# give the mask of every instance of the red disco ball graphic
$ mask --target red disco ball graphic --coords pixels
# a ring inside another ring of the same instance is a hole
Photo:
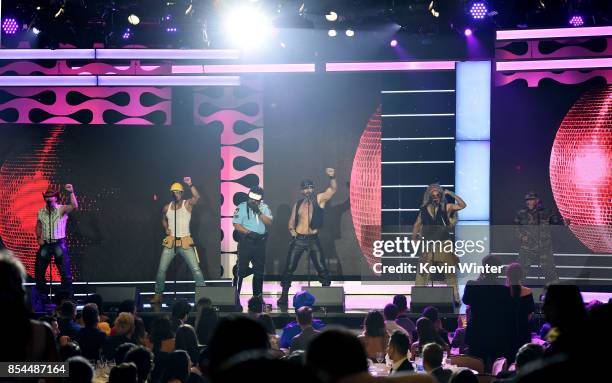
[[[379,240],[381,236],[381,120],[380,105],[370,118],[360,140],[354,159],[351,173],[350,190],[350,197],[351,213],[356,236],[363,255],[370,266],[378,260],[372,255],[372,245],[375,240]]]
[[[593,252],[602,253],[612,253],[612,86],[589,90],[583,94],[566,115],[556,135],[551,154],[550,167],[550,177],[553,194],[561,214],[576,237]]]

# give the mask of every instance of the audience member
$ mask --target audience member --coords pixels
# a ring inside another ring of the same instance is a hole
[[[76,306],[73,302],[69,300],[65,300],[61,305],[60,312],[60,317],[58,321],[58,324],[60,332],[60,336],[67,336],[71,339],[75,339],[78,333],[82,327],[75,322],[76,314]]]
[[[194,329],[191,325],[187,324],[183,324],[177,331],[175,337],[175,350],[183,350],[187,352],[189,356],[192,363],[197,363],[199,356],[200,351],[196,334]]]
[[[511,331],[510,336],[511,342],[509,351],[511,355],[515,355],[519,348],[523,345],[531,342],[531,336],[530,321],[535,309],[534,298],[531,290],[521,284],[524,278],[524,272],[522,266],[518,263],[512,263],[506,267],[506,283],[510,292],[512,307],[512,315],[514,319],[511,323],[515,326]],[[513,360],[509,360],[511,363]]]
[[[175,333],[181,325],[186,324],[190,312],[191,312],[192,308],[190,304],[184,301],[176,301],[172,306],[172,331]]]
[[[408,311],[407,300],[404,295],[399,294],[394,296],[393,300],[393,304],[398,308],[398,315],[396,321],[396,323],[406,330],[410,335],[414,335],[414,332],[416,332],[416,326],[414,322],[408,317]]]
[[[448,338],[448,332],[444,328],[441,320],[439,317],[439,311],[436,307],[432,306],[428,306],[423,309],[422,316],[428,318],[434,325],[436,331],[440,337],[446,344],[450,345]]]
[[[125,360],[126,355],[133,349],[138,346],[133,343],[123,343],[116,347],[114,361],[115,359],[115,364],[118,365],[124,362]]]
[[[247,315],[253,319],[257,319],[258,316],[262,314],[263,310],[264,302],[262,297],[260,296],[253,296],[248,300],[247,309]]]
[[[60,333],[59,328],[57,317],[47,315],[40,317],[39,321],[46,323],[51,327],[51,329],[54,339],[58,338]]]
[[[165,363],[165,367],[163,372],[161,382],[164,383],[186,383],[190,373],[191,363],[187,352],[183,350],[176,350],[171,353],[168,356]]]
[[[470,306],[470,316],[466,331],[466,341],[471,355],[481,358],[485,363],[485,367],[488,371],[493,362],[499,357],[514,358],[510,355],[511,333],[515,327],[512,315],[512,305],[509,290],[499,282],[498,273],[489,272],[481,274],[477,280],[468,282],[464,290],[463,303]],[[501,263],[498,258],[492,255],[488,255],[482,259],[482,264],[490,270],[501,269]]]
[[[138,371],[136,365],[133,363],[124,363],[114,366],[110,371],[108,383],[138,383]]]
[[[69,341],[59,347],[59,357],[60,361],[65,361],[73,357],[78,356],[82,356],[81,349],[78,343],[74,341]]]
[[[166,362],[169,355],[171,353],[175,350],[175,334],[172,330],[172,322],[167,318],[163,317],[154,321],[151,327],[151,331],[150,335],[153,348],[152,350],[154,355],[154,367],[151,374],[152,382],[157,382],[161,379],[163,372],[166,367]]]
[[[448,351],[449,347],[448,344],[441,338],[435,327],[433,323],[428,317],[422,317],[417,320],[417,327],[418,341],[413,343],[411,348],[411,352],[413,357],[420,356],[425,345],[431,343],[436,343]]]
[[[368,358],[362,344],[358,338],[347,330],[335,329],[328,329],[312,340],[306,352],[306,363],[319,377],[324,383],[334,383],[343,379],[350,381],[349,377],[355,379],[360,376],[369,375],[368,368]]]
[[[432,376],[436,378],[439,383],[448,383],[448,382],[453,371],[446,369],[445,370],[442,366],[443,359],[445,350],[438,344],[436,343],[429,343],[424,346],[422,354],[423,356],[423,366],[425,371]]]
[[[132,314],[123,312],[117,316],[115,320],[113,330],[114,335],[107,338],[103,349],[104,356],[107,360],[111,360],[115,358],[115,353],[118,346],[124,343],[132,343],[131,338],[134,331],[134,318]]]
[[[199,343],[203,345],[208,345],[213,334],[216,329],[218,322],[218,314],[212,307],[202,306],[198,315],[199,318],[196,321],[196,331]]]
[[[247,382],[253,380],[253,377],[262,377],[262,381],[269,383],[284,383],[288,382],[295,383],[318,383],[319,381],[312,371],[304,367],[302,363],[297,363],[284,359],[277,359],[265,354],[259,353],[254,354],[246,354],[242,357],[232,361],[221,371],[217,380],[219,382]]]
[[[412,364],[409,360],[409,352],[411,344],[408,336],[405,331],[398,331],[393,332],[390,337],[387,349],[387,354],[393,363],[390,372],[392,374],[415,370]]]
[[[94,370],[91,364],[84,357],[80,356],[74,356],[65,360],[68,364],[69,377],[62,380],[67,383],[92,383],[94,376]]]
[[[265,329],[268,336],[270,342],[270,346],[272,350],[279,350],[280,348],[279,338],[276,332],[275,326],[271,316],[267,314],[262,314],[256,319]]]
[[[280,347],[283,349],[289,349],[293,338],[301,332],[301,329],[296,321],[292,321],[283,328],[280,340]],[[293,298],[293,305],[296,311],[300,308],[306,306],[312,308],[315,302],[315,297],[307,291],[299,291]],[[313,319],[312,326],[314,329],[319,331],[326,326],[320,319]]]
[[[376,361],[379,354],[385,352],[388,341],[388,337],[383,316],[379,311],[370,311],[367,315],[364,321],[364,330],[358,338],[361,342],[365,350],[367,355],[372,361]]]
[[[147,382],[150,378],[151,372],[153,370],[154,360],[154,355],[150,350],[143,346],[135,346],[125,355],[124,362],[133,363],[136,365],[138,372],[138,382],[143,383]]]
[[[457,370],[453,372],[448,382],[451,383],[480,383],[477,377],[471,370],[466,368],[462,368]]]
[[[101,357],[101,352],[106,340],[106,334],[98,328],[99,319],[99,314],[97,306],[95,303],[88,303],[83,308],[82,315],[84,326],[76,335],[75,340],[79,343],[83,357],[89,360],[97,360]]]
[[[396,320],[399,313],[397,306],[393,304],[387,304],[384,309],[383,313],[385,321],[385,327],[388,335],[390,336],[393,332],[397,331],[401,331],[405,333],[411,338],[411,334],[407,332],[404,328],[397,324]]]
[[[296,311],[296,319],[300,327],[301,332],[292,339],[290,347],[290,352],[301,350],[305,350],[312,339],[320,332],[312,328],[312,309],[307,306],[303,306]]]

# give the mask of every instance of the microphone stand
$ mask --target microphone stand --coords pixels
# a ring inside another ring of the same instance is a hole
[[[175,209],[174,210],[174,229],[173,234],[174,238],[173,243],[173,253],[174,251],[173,259],[177,260],[176,259],[177,253],[176,245],[177,239],[176,234],[177,236],[177,210],[178,206],[177,205],[176,199],[175,197],[174,205]],[[178,269],[176,265],[176,261],[175,260],[174,281],[174,289],[173,287],[174,293],[174,301],[178,300],[177,299],[177,285],[178,273]]]
[[[308,276],[307,281],[307,285],[309,289],[311,286],[311,267],[310,269],[311,263],[311,255],[312,251],[310,249],[309,252],[307,262],[307,274]],[[312,203],[312,199],[310,193],[307,198],[308,200],[307,210],[308,224],[308,228],[310,231],[310,223],[311,219],[310,214],[310,203]]]

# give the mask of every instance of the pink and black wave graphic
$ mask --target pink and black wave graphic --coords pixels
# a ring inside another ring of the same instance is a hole
[[[26,87],[22,88],[0,88],[0,123],[33,124],[59,124],[70,125],[74,124],[113,125],[171,125],[171,88],[143,87],[127,87],[123,88],[105,87]]]
[[[242,81],[242,87],[223,87],[195,88],[194,93],[194,125],[220,125],[222,129],[221,138],[221,156],[222,164],[220,177],[221,183],[221,253],[237,253],[237,244],[232,223],[232,216],[237,205],[246,200],[249,188],[258,185],[263,187],[263,92],[261,80]]]
[[[372,243],[381,238],[381,129],[382,125],[381,116],[381,109],[380,105],[371,116],[362,134],[353,162],[350,186],[350,201],[352,218],[356,236],[364,258],[371,265],[377,261],[372,254]]]
[[[90,63],[80,66],[70,66],[69,61],[62,60],[56,61],[48,61],[52,64],[46,65],[38,62],[26,61],[14,61],[0,67],[0,75],[8,76],[13,75],[157,75],[172,74],[172,64],[149,65],[141,66],[139,60],[131,60],[129,65],[116,65],[100,62]]]

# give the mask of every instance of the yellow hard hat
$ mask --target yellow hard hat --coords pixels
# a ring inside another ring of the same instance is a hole
[[[179,183],[173,183],[171,186],[170,191],[175,192],[173,191],[178,191],[182,192],[184,191],[183,186]]]

